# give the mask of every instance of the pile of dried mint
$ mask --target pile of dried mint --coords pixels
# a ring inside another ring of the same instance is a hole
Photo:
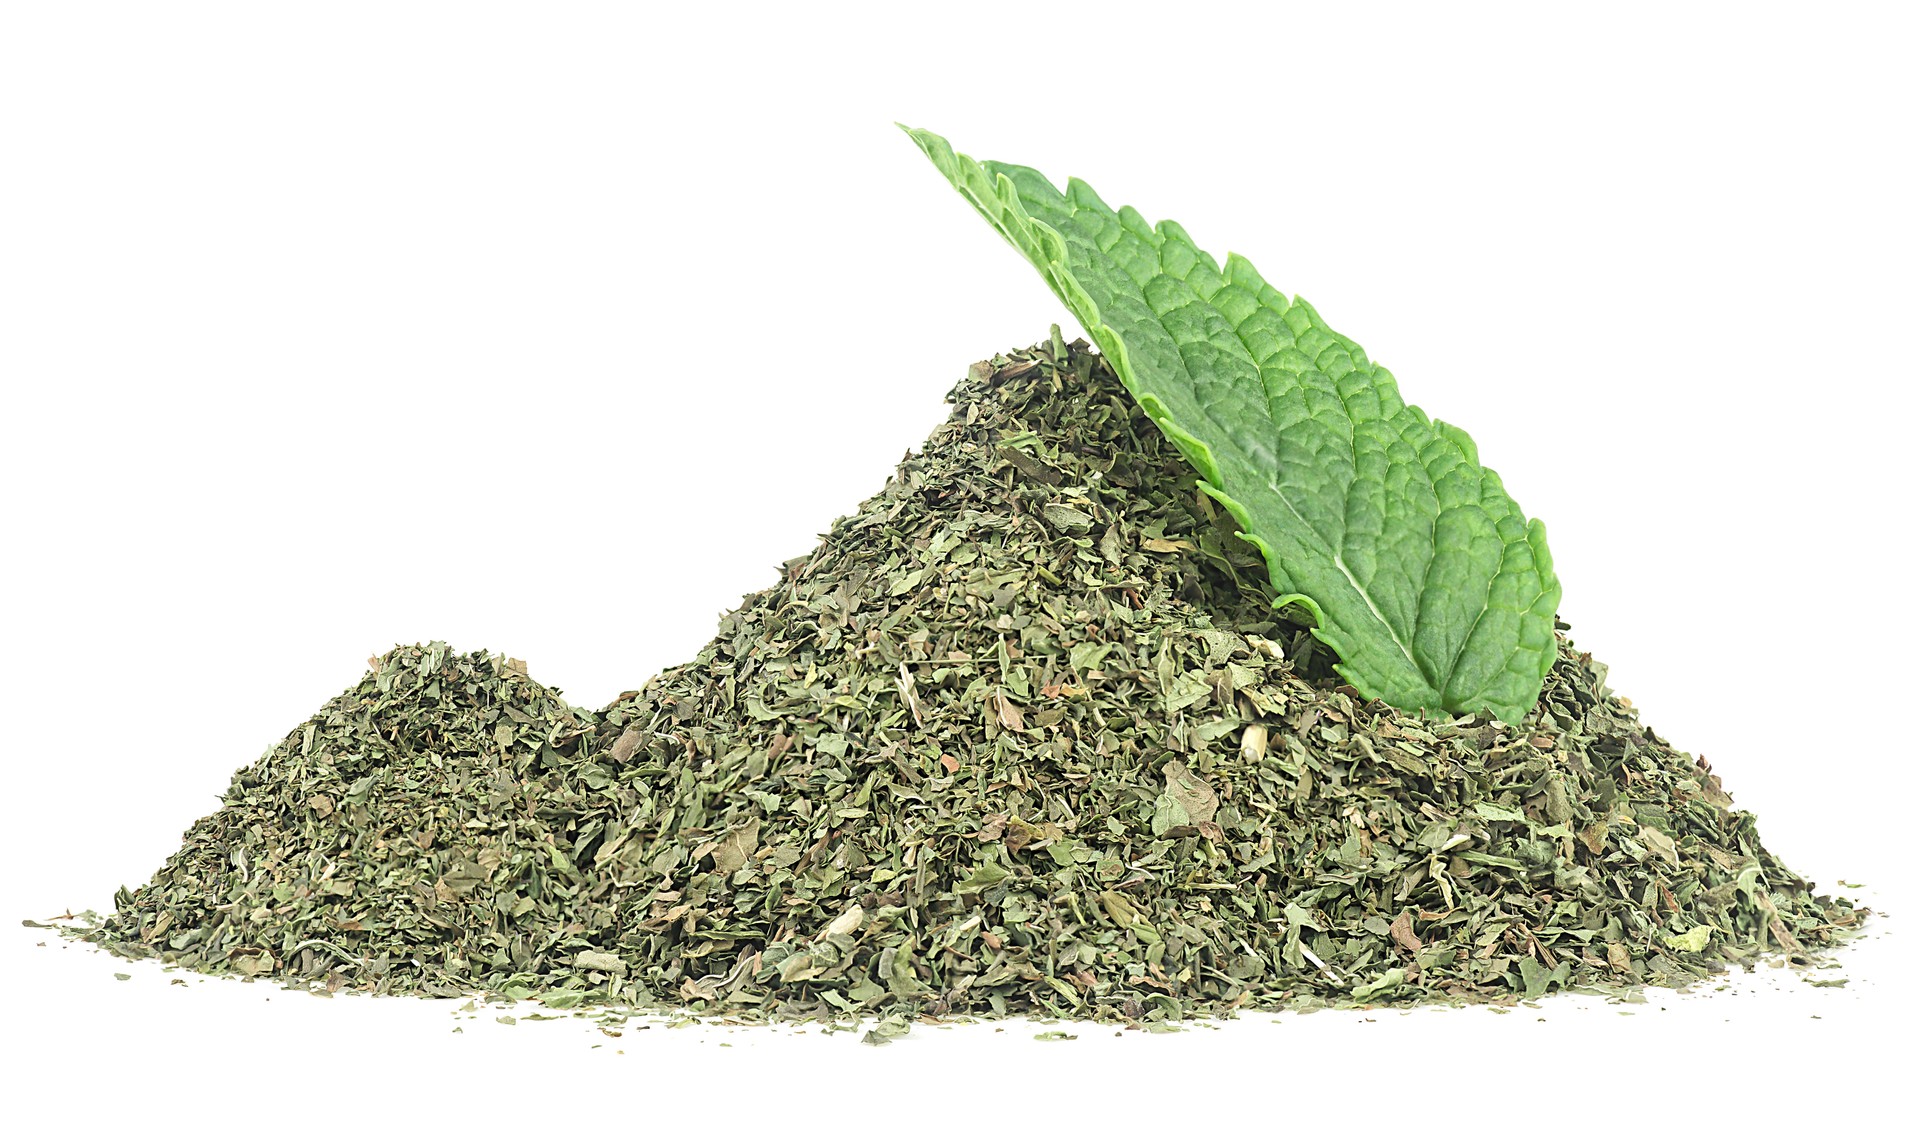
[[[449,995],[478,991],[562,1007],[598,1003],[770,1018],[1019,1013],[1139,1020],[1337,1001],[1504,1000],[1575,986],[1677,985],[1768,953],[1800,961],[1861,916],[1847,901],[1819,897],[1766,851],[1712,774],[1654,737],[1603,684],[1604,668],[1563,644],[1538,708],[1517,728],[1483,718],[1424,720],[1360,701],[1326,671],[1309,635],[1270,612],[1260,569],[1174,450],[1090,353],[1054,343],[982,364],[953,392],[954,414],[878,494],[730,616],[700,655],[597,713],[570,708],[512,661],[404,646],[235,780],[222,809],[193,826],[181,851],[90,936],[118,953],[344,990]]]

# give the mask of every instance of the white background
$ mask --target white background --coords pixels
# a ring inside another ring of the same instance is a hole
[[[1087,178],[1113,203],[1180,220],[1205,248],[1241,251],[1397,372],[1407,399],[1468,428],[1518,500],[1548,524],[1574,632],[1665,737],[1712,760],[1778,852],[1829,890],[1844,877],[1892,915],[1844,960],[1847,989],[1807,989],[1789,977],[1632,1008],[1562,1002],[1543,1011],[1253,1017],[1220,1030],[1035,1044],[1022,1030],[929,1031],[880,1051],[812,1034],[652,1030],[612,1043],[577,1023],[453,1026],[446,1004],[332,999],[195,981],[2,929],[13,1110],[122,1109],[378,1124],[396,1107],[588,1121],[751,1106],[774,1122],[1028,1118],[1057,1109],[1214,1120],[1244,1107],[1283,1118],[1339,1107],[1422,1121],[1476,1088],[1512,1094],[1506,1113],[1576,1124],[1633,1110],[1787,1113],[1886,1092],[1910,987],[1912,698],[1916,237],[1914,25],[1900,6],[1517,6],[1448,13],[1367,5],[933,7],[333,4],[8,4],[0,24],[0,456],[4,461],[5,921],[95,906],[152,873],[230,777],[396,642],[433,639],[509,652],[589,707],[694,654],[717,617],[880,484],[944,413],[940,398],[972,360],[1043,337],[1065,311],[891,124],[931,127],[967,152]]]

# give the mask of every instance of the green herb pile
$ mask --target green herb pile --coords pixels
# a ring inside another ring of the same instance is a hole
[[[1656,738],[1604,684],[1604,668],[1560,639],[1536,703],[1511,725],[1495,714],[1425,717],[1368,700],[1335,675],[1327,644],[1273,608],[1259,556],[1183,455],[1099,359],[1054,341],[980,365],[952,394],[953,414],[884,488],[728,617],[700,656],[597,712],[571,708],[512,661],[402,646],[234,781],[221,810],[193,825],[180,852],[90,936],[118,953],[332,989],[445,996],[467,993],[768,1018],[1029,1013],[1136,1021],[1335,1002],[1504,1001],[1577,986],[1677,985],[1769,954],[1800,961],[1860,916],[1847,902],[1819,896],[1771,856],[1711,771]]]

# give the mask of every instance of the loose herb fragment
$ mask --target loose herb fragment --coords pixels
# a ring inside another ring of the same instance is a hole
[[[1466,433],[1402,402],[1393,377],[1298,298],[1288,299],[1266,283],[1247,260],[1230,254],[1224,270],[1170,220],[1151,226],[1131,207],[1113,211],[1083,182],[1071,179],[1064,194],[1033,168],[969,159],[933,133],[906,131],[953,185],[1035,266],[1088,332],[1140,405],[1202,474],[1205,490],[1225,506],[1263,555],[1280,604],[1302,604],[1341,661],[1336,669],[1364,694],[1406,711],[1491,712],[1513,724],[1531,710],[1556,653],[1554,622],[1560,594],[1541,522],[1526,520]]]
[[[1322,673],[1317,646],[1245,582],[1252,552],[1176,450],[1089,350],[1060,343],[983,363],[952,393],[953,414],[882,490],[726,618],[702,653],[598,711],[573,709],[514,662],[437,645],[400,647],[234,780],[220,809],[192,826],[179,852],[88,935],[120,954],[334,990],[540,1001],[548,1009],[682,1009],[682,1014],[814,1020],[894,1038],[909,1019],[961,1015],[1101,1018],[1154,1028],[1236,1009],[1522,998],[1573,986],[1675,985],[1766,954],[1799,961],[1859,919],[1847,901],[1819,897],[1768,853],[1713,774],[1654,737],[1604,685],[1604,668],[1562,644],[1538,706],[1522,723],[1421,718],[1365,701]]]

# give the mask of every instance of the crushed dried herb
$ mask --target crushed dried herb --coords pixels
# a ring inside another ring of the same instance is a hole
[[[833,1018],[868,1013],[899,1017],[1016,1013],[1153,1022],[1251,1008],[1393,1001],[1505,1001],[1578,986],[1682,985],[1724,966],[1831,945],[1864,911],[1812,890],[1769,853],[1709,768],[1666,745],[1605,687],[1605,668],[1565,643],[1525,723],[1413,716],[1357,700],[1304,628],[1272,612],[1257,558],[1096,356],[1053,340],[979,364],[950,396],[954,412],[884,488],[723,621],[703,652],[597,712],[570,707],[513,661],[438,645],[400,647],[233,781],[220,810],[193,824],[179,853],[86,935],[114,951],[216,973],[269,976],[335,991],[537,998],[552,1008],[601,1005],[773,1018]]]

